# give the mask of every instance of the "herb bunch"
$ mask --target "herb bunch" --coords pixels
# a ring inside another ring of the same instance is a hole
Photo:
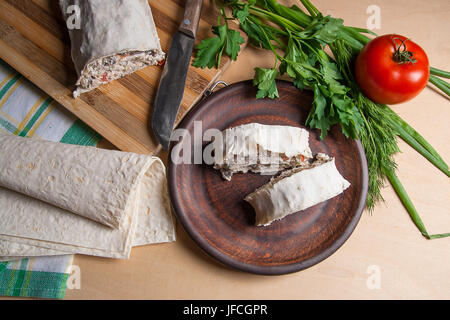
[[[272,51],[275,58],[273,68],[255,68],[254,85],[258,87],[257,98],[278,98],[276,79],[278,75],[286,75],[292,79],[294,85],[300,90],[306,87],[311,89],[314,95],[313,104],[305,124],[311,128],[321,130],[321,138],[325,137],[332,125],[340,124],[343,133],[347,138],[360,139],[365,150],[369,171],[369,190],[366,205],[370,210],[382,199],[381,190],[386,179],[390,181],[413,221],[424,236],[429,239],[450,236],[450,233],[434,235],[428,234],[412,202],[395,173],[397,167],[393,157],[399,150],[396,137],[400,137],[448,176],[450,172],[446,163],[426,140],[386,105],[374,103],[361,92],[353,76],[352,67],[358,53],[370,39],[364,34],[374,34],[369,30],[345,26],[342,19],[325,16],[307,0],[301,0],[306,12],[297,6],[287,7],[274,0],[215,0],[221,10],[217,26],[213,27],[215,37],[204,40],[199,44],[194,66],[202,68],[218,67],[224,51],[234,61],[237,57],[239,46],[244,40],[237,31],[229,29],[228,20],[236,20],[241,28],[247,35],[252,45]],[[449,73],[432,67],[430,81],[444,91],[450,87],[446,82],[435,76],[447,76]],[[325,53],[326,46],[331,49],[332,55]],[[229,9],[231,16],[227,16],[225,8]]]

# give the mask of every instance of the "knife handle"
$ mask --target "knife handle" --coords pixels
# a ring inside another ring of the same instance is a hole
[[[184,17],[182,22],[178,30],[191,37],[195,38],[197,33],[203,2],[203,0],[186,0]]]

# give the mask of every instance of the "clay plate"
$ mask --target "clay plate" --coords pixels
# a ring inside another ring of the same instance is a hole
[[[312,103],[312,94],[308,91],[299,92],[290,82],[278,81],[279,99],[255,99],[256,90],[249,81],[234,84],[212,94],[189,112],[177,128],[187,129],[191,137],[184,136],[180,142],[171,144],[171,153],[183,145],[186,150],[190,150],[190,163],[175,163],[170,155],[168,171],[169,192],[174,210],[178,220],[189,235],[205,252],[227,265],[248,272],[260,274],[283,274],[298,271],[314,265],[334,253],[346,240],[357,225],[364,207],[367,194],[368,182],[367,164],[361,142],[345,138],[339,126],[335,126],[324,140],[320,140],[318,130],[310,130],[310,146],[313,154],[322,152],[335,157],[338,170],[352,184],[343,194],[305,210],[293,214],[266,227],[254,227],[254,212],[252,207],[243,200],[245,196],[270,180],[271,176],[250,173],[234,175],[231,182],[223,180],[220,173],[205,163],[199,164],[199,159],[194,159],[194,149],[201,150],[210,142],[202,140],[200,134],[211,128],[222,130],[231,127],[254,122],[266,124],[303,127]],[[197,126],[197,137],[194,136],[194,126]]]

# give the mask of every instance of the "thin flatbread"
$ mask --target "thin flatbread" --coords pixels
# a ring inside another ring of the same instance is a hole
[[[40,247],[32,246],[14,242],[4,240],[0,240],[0,262],[16,260],[21,259],[26,257],[43,256],[61,255],[68,254],[65,252],[58,251]]]
[[[0,156],[0,203],[3,210],[0,210],[0,239],[32,246],[36,246],[67,253],[77,253],[119,258],[129,258],[132,246],[175,240],[175,232],[167,196],[167,190],[164,165],[159,158],[144,155],[23,138],[10,135],[0,135],[0,148],[5,151]]]

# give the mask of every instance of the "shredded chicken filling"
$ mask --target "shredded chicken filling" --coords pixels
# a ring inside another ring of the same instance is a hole
[[[158,64],[164,57],[164,53],[159,50],[150,50],[148,51],[130,51],[109,56],[97,59],[90,62],[83,70],[77,83],[78,88],[77,90],[77,94],[91,90],[111,81],[132,73],[147,66]]]
[[[234,173],[245,173],[249,171],[257,173],[275,173],[285,169],[296,167],[303,167],[309,164],[305,156],[299,154],[292,157],[288,157],[283,153],[276,153],[269,151],[262,150],[259,146],[257,154],[240,159],[239,160],[235,154],[233,159],[224,159],[223,163],[214,165],[214,168],[220,171],[224,179],[230,181]]]

